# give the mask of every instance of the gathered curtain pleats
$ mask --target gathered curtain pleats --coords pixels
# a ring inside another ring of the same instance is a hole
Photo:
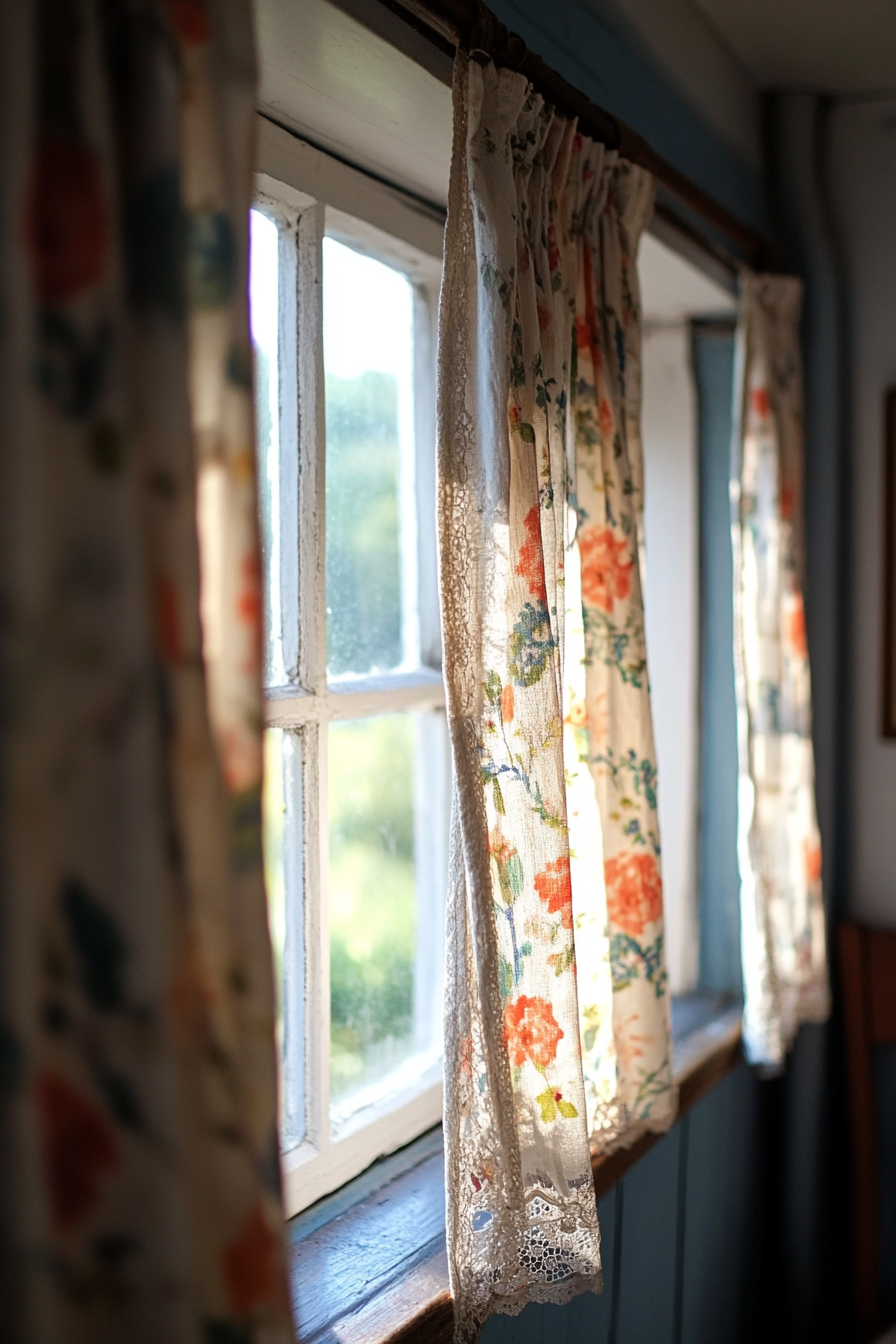
[[[0,270],[0,591],[4,712],[0,751],[3,801],[0,916],[0,1182],[3,1191],[0,1310],[10,1338],[30,1344],[91,1340],[179,1344],[279,1344],[292,1338],[283,1256],[272,977],[261,860],[260,602],[247,272],[255,91],[252,14],[248,0],[21,0],[0,15],[0,153],[4,166]]]
[[[647,673],[641,581],[643,486],[640,434],[640,310],[636,260],[639,238],[652,210],[653,179],[577,133],[575,123],[557,115],[520,75],[458,54],[455,71],[453,155],[440,322],[439,385],[439,539],[445,675],[455,777],[447,934],[445,1117],[449,1262],[458,1340],[472,1340],[491,1311],[517,1312],[531,1300],[559,1302],[601,1284],[599,1235],[591,1170],[591,1141],[602,1152],[673,1123],[677,1102],[671,1066],[655,766]]]
[[[744,986],[744,1044],[751,1063],[779,1069],[801,1023],[825,1021],[830,1011],[821,851],[814,792],[814,757],[811,733],[811,683],[801,578],[803,570],[803,397],[799,331],[803,288],[796,278],[743,275],[735,377],[735,426],[731,487],[734,582],[735,673],[738,722],[738,857],[741,885],[741,940]]]

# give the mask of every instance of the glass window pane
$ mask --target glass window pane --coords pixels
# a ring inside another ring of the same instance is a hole
[[[332,1119],[336,1124],[384,1091],[413,1086],[440,1054],[442,935],[447,828],[446,819],[447,782],[444,716],[406,713],[333,724],[329,728],[329,906],[331,1013],[330,1083]]]
[[[305,964],[303,891],[302,778],[302,742],[299,733],[267,728],[264,737],[264,765],[263,818],[265,877],[277,996],[277,1032],[280,1066],[280,1121],[282,1146],[286,1151],[301,1142],[305,1133],[304,1072],[305,1001]]]
[[[260,527],[264,569],[265,622],[264,679],[266,685],[281,685],[286,681],[283,658],[279,570],[280,565],[279,412],[278,330],[279,324],[279,231],[275,221],[254,208],[250,216],[250,315],[255,367],[255,399]]]
[[[414,499],[413,406],[413,289],[407,278],[390,267],[327,237],[323,252],[324,359],[326,382],[326,489],[327,647],[328,670],[332,677],[388,670],[420,662],[416,607],[416,519]]]

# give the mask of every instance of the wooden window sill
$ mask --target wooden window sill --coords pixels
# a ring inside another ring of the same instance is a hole
[[[306,1344],[451,1344],[453,1323],[444,1234],[444,1185],[441,1134],[437,1129],[403,1151],[378,1163],[349,1186],[293,1219],[289,1225],[289,1265],[295,1321],[299,1339]],[[741,1061],[741,1012],[717,999],[690,997],[675,1004],[674,1064],[680,1097],[679,1114],[684,1114]],[[592,1160],[597,1198],[601,1199],[662,1136],[645,1134],[630,1147]]]

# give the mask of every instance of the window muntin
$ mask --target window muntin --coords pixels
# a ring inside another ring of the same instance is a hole
[[[264,667],[267,701],[265,831],[272,937],[280,983],[281,1121],[288,1212],[295,1212],[438,1120],[441,1112],[441,985],[450,767],[439,656],[434,527],[434,329],[440,267],[438,260],[385,233],[268,180],[253,216],[250,288],[257,368],[259,490],[267,627]]]
[[[277,997],[277,1038],[280,1060],[289,1058],[295,1066],[281,1072],[280,1101],[281,1141],[285,1151],[300,1145],[306,1136],[304,1046],[306,1025],[303,842],[303,757],[301,732],[280,728],[266,728],[264,736],[264,835],[265,875]]]

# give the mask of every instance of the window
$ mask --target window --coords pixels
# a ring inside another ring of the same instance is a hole
[[[423,219],[398,196],[263,122],[262,165],[273,159],[276,174],[264,174],[251,222],[250,294],[256,385],[266,630],[264,662],[267,703],[265,833],[271,923],[280,988],[281,1102],[287,1212],[296,1212],[439,1120],[441,1113],[442,960],[450,769],[440,659],[435,540],[435,319],[440,271],[441,224]]]
[[[441,676],[435,543],[435,327],[443,222],[439,213],[314,149],[261,119],[259,193],[252,219],[251,298],[256,367],[267,630],[266,847],[272,925],[281,988],[282,1120],[287,1211],[295,1213],[440,1120],[442,942],[450,770]],[[688,992],[697,979],[697,758],[700,736],[698,544],[695,419],[689,324],[696,315],[732,311],[732,295],[651,236],[639,256],[645,314],[644,423],[648,639],[659,764],[670,974],[674,993]]]

